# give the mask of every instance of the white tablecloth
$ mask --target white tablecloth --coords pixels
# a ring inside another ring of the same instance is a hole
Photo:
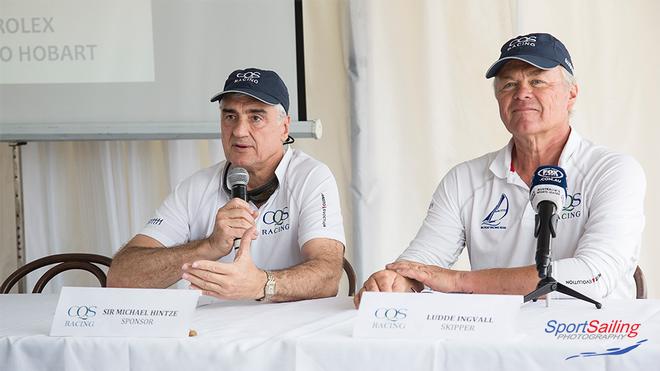
[[[351,336],[356,313],[351,298],[343,297],[279,304],[265,304],[253,302],[223,302],[197,308],[192,327],[199,333],[196,337],[179,339],[125,338],[80,338],[48,336],[57,300],[57,295],[38,294],[0,295],[0,370],[313,370],[581,370],[660,370],[660,300],[614,301],[606,303],[604,309],[598,310],[585,303],[569,300],[555,300],[548,309],[541,303],[525,304],[520,313],[515,337],[496,341],[474,340],[402,340],[356,339]],[[618,340],[561,340],[545,331],[549,320],[567,323],[596,319],[607,321],[616,318],[623,321],[642,323],[637,337]]]

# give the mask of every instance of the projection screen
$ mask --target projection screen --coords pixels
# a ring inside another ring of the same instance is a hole
[[[237,68],[254,67],[276,70],[289,86],[292,121],[304,120],[304,94],[299,96],[299,89],[304,92],[304,72],[302,64],[302,45],[297,48],[296,21],[302,29],[301,11],[295,12],[300,1],[286,0],[0,0],[0,141],[119,139],[185,139],[218,138],[218,106],[209,102],[209,98],[221,89],[228,74]]]

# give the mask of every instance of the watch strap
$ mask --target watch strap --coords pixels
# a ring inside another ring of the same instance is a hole
[[[261,301],[270,302],[275,294],[276,292],[276,283],[275,278],[272,272],[266,270],[265,272],[267,277],[267,280],[264,286],[264,296],[261,298],[256,300]]]

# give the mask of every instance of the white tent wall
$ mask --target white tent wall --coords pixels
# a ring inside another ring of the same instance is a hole
[[[650,0],[618,1],[451,1],[305,0],[304,4],[308,117],[323,119],[325,133],[321,141],[300,140],[294,145],[329,164],[339,184],[348,239],[347,254],[362,279],[397,257],[417,232],[435,187],[447,170],[458,163],[504,146],[509,137],[499,118],[490,80],[483,78],[486,69],[498,55],[501,44],[512,36],[535,31],[551,32],[565,42],[573,56],[581,91],[573,120],[576,129],[595,142],[635,156],[645,169],[649,188],[646,198],[647,219],[640,262],[647,277],[650,298],[660,298],[660,273],[654,269],[660,260],[659,241],[652,228],[660,221],[653,211],[660,203],[660,196],[652,191],[660,176],[653,147],[660,136],[654,113],[658,100],[660,53],[653,38],[660,33],[660,25],[654,19],[660,12],[660,3]],[[64,251],[94,251],[111,256],[138,229],[175,183],[190,173],[223,157],[218,141],[153,142],[29,144],[24,150],[24,162],[38,161],[39,169],[24,164],[26,188],[26,223],[28,259]],[[0,206],[2,221],[0,279],[16,267],[11,262],[15,255],[13,216],[13,199],[11,184],[11,150],[3,147],[0,151]],[[65,275],[66,283],[78,283],[83,278]],[[55,282],[52,291],[64,282]],[[467,267],[464,259],[458,266]]]

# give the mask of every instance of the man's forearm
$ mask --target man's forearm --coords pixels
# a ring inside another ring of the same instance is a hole
[[[205,252],[208,251],[208,244],[206,240],[188,242],[190,243],[170,248],[154,247],[126,246],[115,255],[110,269],[108,272],[107,287],[125,287],[166,288],[177,282],[181,277],[181,268],[184,263],[189,263],[196,260],[209,258]]]
[[[278,302],[328,297],[337,295],[339,283],[342,271],[342,257],[328,256],[323,258],[316,258],[287,269],[273,272],[276,280],[276,293],[271,299]]]
[[[458,290],[456,291],[483,294],[499,294],[526,295],[535,289],[539,280],[536,269],[534,265],[512,268],[497,268],[473,271],[461,271],[457,280]]]

